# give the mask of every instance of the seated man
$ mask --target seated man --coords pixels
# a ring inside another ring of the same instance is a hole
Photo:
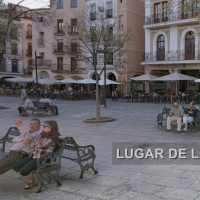
[[[173,105],[173,107],[170,112],[168,117],[167,118],[167,130],[165,131],[171,131],[171,124],[173,121],[177,121],[177,132],[179,133],[181,132],[182,116],[184,112],[182,107],[176,102],[174,102]]]
[[[22,101],[21,105],[18,106],[18,110],[22,117],[23,116],[29,116],[29,114],[27,112],[28,109],[33,109],[34,107],[33,102],[32,104],[31,100],[27,99],[26,96],[22,96],[21,99],[22,97]]]
[[[12,165],[25,157],[27,157],[31,154],[33,150],[31,146],[30,145],[30,141],[37,139],[42,131],[40,129],[40,120],[36,118],[35,119],[31,119],[30,124],[30,129],[29,131],[25,131],[23,127],[22,120],[21,118],[17,118],[14,122],[20,131],[20,135],[17,137],[13,138],[12,143],[14,143],[8,154],[7,154],[1,159],[0,160],[0,175],[6,172],[11,169],[12,169]]]
[[[185,113],[184,115],[183,113],[183,128],[184,126],[182,134],[185,134],[187,130],[188,123],[194,122],[194,117],[196,117],[196,115],[198,112],[199,111],[195,106],[194,102],[191,102],[189,106],[189,107]]]
[[[52,110],[54,112],[55,110],[55,114],[58,115],[59,115],[58,112],[58,108],[52,100],[47,98],[47,97],[43,95],[41,99],[40,98],[39,102],[44,103],[49,103],[49,104],[46,109],[46,111]]]

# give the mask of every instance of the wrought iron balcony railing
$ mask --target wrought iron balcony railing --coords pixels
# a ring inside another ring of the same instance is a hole
[[[69,35],[70,34],[78,34],[78,26],[74,25],[70,26],[69,25],[67,30]]]
[[[26,56],[32,56],[32,49],[26,49]]]
[[[54,35],[65,35],[65,27],[64,26],[58,27],[60,26],[55,26],[54,29]]]
[[[31,39],[32,39],[32,32],[28,31],[26,31],[26,38]]]
[[[57,45],[53,45],[53,49],[52,50],[54,54],[65,54],[66,50],[64,46],[64,44],[59,44]]]
[[[52,72],[59,73],[70,73],[68,74],[75,73],[79,73],[78,66],[78,64],[62,64],[56,63],[58,64],[52,64],[51,67]]]
[[[45,42],[44,38],[40,38],[36,40],[38,41],[37,42],[38,46],[45,46]]]
[[[37,66],[51,66],[51,60],[41,59],[37,59]],[[35,59],[30,59],[29,61],[29,65],[35,65]]]
[[[144,53],[143,57],[143,61],[145,62],[156,61],[172,61],[189,60],[200,60],[200,51],[182,50],[179,50],[175,51],[164,51],[152,52],[148,52]]]
[[[169,13],[156,14],[150,15],[145,17],[145,25],[148,25],[158,23],[174,21],[183,20],[185,19],[198,18],[198,17],[200,14],[200,7],[196,8],[190,11],[173,12]]]

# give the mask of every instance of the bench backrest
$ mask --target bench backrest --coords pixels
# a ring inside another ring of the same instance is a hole
[[[1,140],[2,144],[2,148],[0,148],[0,151],[4,151],[3,152],[5,151],[5,146],[6,142],[12,143],[13,138],[20,135],[20,132],[18,128],[16,127],[10,127],[5,135]]]
[[[62,153],[61,157],[73,159],[73,158],[76,159],[78,154],[79,154],[78,150],[78,146],[73,137],[66,137],[66,141],[64,149]]]

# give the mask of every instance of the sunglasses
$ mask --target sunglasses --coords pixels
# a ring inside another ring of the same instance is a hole
[[[47,126],[43,125],[44,129],[45,128],[50,126]]]

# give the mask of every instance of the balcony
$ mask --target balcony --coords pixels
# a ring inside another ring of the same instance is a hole
[[[90,13],[90,19],[91,21],[96,20],[96,12],[92,13]]]
[[[153,52],[147,53],[146,52],[143,56],[143,64],[158,64],[159,62],[164,63],[200,63],[200,51],[192,51],[178,50],[176,51],[167,51],[157,52],[151,53]]]
[[[69,35],[78,34],[78,26],[74,25],[75,26],[68,26],[68,29],[67,30]]]
[[[53,47],[52,52],[57,55],[61,55],[65,54],[65,49],[63,44],[58,44],[60,45],[53,45]]]
[[[106,17],[108,18],[112,18],[113,16],[113,9],[109,9],[111,10],[106,10]]]
[[[73,44],[75,45],[67,45],[66,48],[66,53],[72,55],[73,55],[77,54],[78,50],[78,48],[77,44]]]
[[[45,47],[45,43],[44,38],[39,38],[38,40],[37,38],[37,43],[38,47]]]
[[[37,59],[37,66],[51,66],[51,60],[41,59]],[[35,59],[30,59],[29,61],[29,65],[35,65]]]
[[[51,67],[51,71],[55,73],[74,74],[74,73],[77,74],[79,73],[78,66],[78,64],[52,64]]]
[[[145,17],[145,28],[149,28],[153,27],[157,28],[164,25],[172,26],[172,25],[187,24],[194,24],[199,23],[198,21],[198,17],[200,13],[200,8],[198,8],[196,9],[191,11],[177,12],[168,13],[156,14],[148,16]]]
[[[75,57],[76,60],[85,60],[85,56],[82,54],[76,54]]]
[[[32,56],[32,49],[26,49],[26,56]]]
[[[26,31],[26,38],[28,39],[32,39],[32,32],[28,31]]]
[[[54,29],[54,35],[57,36],[64,36],[65,34],[65,27],[63,26],[64,27],[55,26]]]

